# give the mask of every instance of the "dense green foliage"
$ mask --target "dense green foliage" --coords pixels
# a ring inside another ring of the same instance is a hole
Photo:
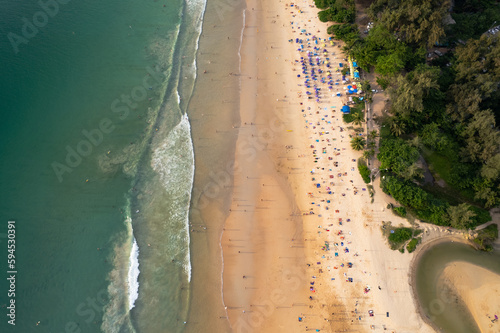
[[[456,23],[457,24],[452,25],[450,33],[456,38],[466,40],[470,38],[477,38],[491,27],[493,23],[500,24],[500,12],[497,10],[498,6],[498,2],[494,0],[455,0],[452,16]]]
[[[491,243],[492,243],[498,239],[498,227],[496,224],[492,224],[487,227],[479,231],[477,237],[473,240],[476,245],[482,250],[489,251],[493,250]]]
[[[421,178],[422,175],[421,170],[416,163],[419,157],[418,149],[410,145],[404,140],[397,138],[390,138],[381,141],[379,151],[380,151],[377,157],[381,163],[380,169],[387,169],[404,179],[408,179]]]
[[[364,182],[368,184],[369,183],[371,182],[371,177],[370,179],[371,173],[371,172],[367,165],[366,164],[362,159],[359,159],[358,162],[358,168],[359,172],[362,177]]]
[[[424,221],[427,221],[437,225],[446,226],[451,226],[460,229],[470,229],[491,219],[489,213],[465,204],[460,204],[456,206],[452,206],[445,200],[436,197],[424,190],[412,181],[405,180],[394,176],[387,175],[382,178],[381,185],[383,191],[391,196],[407,208],[411,209],[415,216]]]
[[[328,33],[333,35],[337,38],[346,42],[351,43],[359,39],[359,32],[356,24],[339,24],[337,25],[333,25],[329,27],[327,31]]]
[[[402,217],[406,217],[407,213],[406,208],[404,207],[394,207],[393,209],[396,214]]]
[[[350,23],[354,22],[355,16],[355,9],[354,0],[316,0],[315,2],[317,7],[324,10],[320,11],[318,14],[320,21],[325,22],[332,21],[340,23]]]
[[[420,238],[412,238],[410,242],[408,242],[407,247],[406,246],[408,252],[411,253],[415,251],[416,247],[420,241]]]
[[[412,237],[413,232],[411,228],[407,228],[403,227],[401,228],[397,228],[393,230],[390,234],[388,238],[390,243],[395,245],[396,244],[404,243],[405,242],[411,239]]]
[[[379,24],[388,30],[395,33],[397,37],[406,43],[431,46],[438,42],[445,34],[443,20],[447,14],[451,2],[447,0],[375,0],[370,8],[370,15],[377,20]]]
[[[368,12],[375,25],[361,34],[353,24],[332,25],[327,31],[346,42],[344,51],[355,58],[359,66],[366,71],[376,70],[378,83],[387,91],[390,101],[388,108],[389,115],[381,129],[380,152],[377,156],[386,175],[381,187],[419,218],[433,223],[461,228],[471,228],[492,218],[485,209],[500,205],[500,132],[498,126],[500,115],[500,37],[485,34],[486,30],[500,23],[500,7],[495,0],[455,0],[452,8],[449,0],[374,0]],[[332,0],[317,0],[316,4],[322,8],[337,13],[339,7],[349,3]],[[432,46],[450,46],[432,61],[426,61],[426,53],[432,54]],[[423,169],[428,167],[439,187],[427,179],[424,191],[422,181]],[[330,14],[327,19],[336,20]],[[465,39],[458,43],[457,38]]]

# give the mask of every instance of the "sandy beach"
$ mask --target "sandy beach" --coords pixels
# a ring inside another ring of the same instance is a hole
[[[445,268],[442,275],[445,284],[454,291],[467,306],[475,321],[482,332],[489,333],[497,332],[500,328],[498,320],[498,314],[500,314],[500,277],[495,273],[476,265],[465,262],[455,262]]]
[[[340,110],[346,99],[339,63],[347,65],[338,42],[326,33],[327,25],[320,22],[313,1],[285,2],[269,2],[248,0],[244,12],[244,28],[242,32],[241,65],[239,76],[240,90],[237,135],[233,184],[228,193],[231,199],[221,237],[223,259],[222,290],[225,315],[218,318],[227,319],[232,332],[302,332],[306,331],[345,332],[383,331],[396,332],[435,332],[420,316],[418,305],[413,297],[410,277],[415,255],[390,250],[381,232],[381,221],[391,221],[393,225],[409,225],[408,221],[396,216],[386,206],[395,201],[380,191],[378,179],[374,182],[375,196],[371,196],[357,169],[357,161],[362,155],[350,148],[350,139],[356,134],[353,128],[344,124]],[[437,238],[462,237],[458,232],[450,233],[444,228],[421,223],[424,244]],[[384,107],[379,96],[373,107]]]
[[[350,136],[355,133],[343,124],[340,109],[345,98],[342,84],[329,88],[328,81],[339,82],[338,62],[347,64],[337,45],[332,45],[326,32],[327,25],[317,20],[317,10],[311,1],[293,3],[249,1],[246,8],[242,50],[240,109],[241,125],[238,134],[232,202],[222,237],[224,264],[223,281],[224,303],[232,330],[238,332],[300,332],[309,330],[340,331],[364,331],[374,328],[402,332],[432,332],[431,328],[420,319],[412,299],[408,278],[411,256],[389,250],[378,227],[381,220],[406,223],[385,210],[386,198],[379,190],[373,202],[356,168],[360,154],[350,148]],[[311,52],[312,62],[306,70],[309,76],[314,67],[317,75],[317,96],[309,95],[300,57],[307,60],[307,52]]]

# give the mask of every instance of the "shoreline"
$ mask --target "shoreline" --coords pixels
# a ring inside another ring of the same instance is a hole
[[[227,73],[239,73],[238,49],[240,31],[242,27],[241,14],[243,3],[235,2],[222,8],[218,2],[208,1],[206,5],[196,57],[197,76],[192,97],[187,108],[191,124],[192,138],[195,155],[195,171],[189,218],[190,224],[192,276],[191,285],[190,304],[185,332],[199,332],[203,331],[226,332],[230,331],[222,300],[222,292],[221,269],[223,261],[220,245],[220,239],[230,200],[228,192],[233,183],[233,169],[234,163],[231,152],[235,152],[236,129],[239,125],[238,105],[239,97],[238,76]]]
[[[416,284],[416,280],[417,268],[423,255],[430,249],[435,246],[439,244],[457,241],[458,242],[468,245],[471,245],[467,240],[459,237],[453,236],[445,236],[445,237],[433,239],[423,244],[419,244],[419,245],[414,253],[414,256],[410,264],[410,268],[409,281],[411,287],[412,293],[412,299],[419,314],[423,321],[437,332],[441,332],[439,328],[435,323],[430,320],[424,312],[422,305],[419,300],[417,290]]]
[[[498,276],[499,274],[480,265],[476,265],[465,261],[455,261],[449,263],[444,269],[442,274],[439,278],[439,283],[444,283],[448,288],[454,292],[455,296],[459,298],[465,310],[471,315],[471,319],[475,322],[476,326],[480,328],[482,332],[490,332],[486,327],[484,318],[480,318],[475,312],[477,309],[477,304],[481,302],[476,295],[469,294],[465,291],[473,287],[472,280],[460,279],[462,275],[470,272],[472,270],[449,269],[448,266],[463,266],[462,263],[469,267],[475,266],[484,273],[474,276],[477,278],[483,278],[486,273]],[[477,251],[481,251],[474,247],[469,240],[459,237],[450,235],[446,235],[428,241],[418,246],[414,257],[410,265],[411,270],[410,277],[410,284],[412,287],[412,296],[419,314],[422,319],[437,332],[441,331],[437,324],[431,321],[425,313],[422,304],[420,303],[417,291],[416,280],[417,269],[423,256],[431,249],[439,244],[457,242],[468,246]],[[492,306],[498,306],[498,304],[493,304]],[[464,290],[463,282],[466,285]]]

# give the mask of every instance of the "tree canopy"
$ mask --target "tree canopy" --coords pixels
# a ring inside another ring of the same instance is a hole
[[[450,0],[377,0],[370,6],[370,12],[371,16],[390,31],[394,31],[398,38],[407,43],[430,47],[437,43],[445,34],[444,25],[443,21],[450,7]]]

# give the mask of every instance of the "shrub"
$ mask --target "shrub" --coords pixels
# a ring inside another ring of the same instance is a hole
[[[322,22],[325,22],[332,21],[334,13],[333,15],[332,11],[330,7],[329,9],[323,10],[318,13],[319,20]]]
[[[376,82],[380,85],[382,89],[387,89],[388,85],[389,85],[389,80],[387,78],[381,77],[377,77]]]
[[[450,207],[448,203],[434,197],[410,181],[403,180],[393,176],[386,176],[382,179],[381,186],[384,192],[390,195],[400,203],[408,208],[412,208],[415,214],[419,219],[427,221],[437,225],[449,226],[449,222],[447,208]]]
[[[407,214],[406,208],[404,207],[396,207],[393,209],[396,214],[400,216],[405,217]]]
[[[406,247],[408,252],[411,253],[415,250],[420,240],[419,238],[412,238],[410,242],[406,245],[408,246]]]
[[[335,0],[315,0],[315,6],[320,9],[325,9],[331,6],[335,3]]]
[[[366,165],[362,159],[359,159],[358,162],[358,168],[359,172],[362,177],[364,182],[368,184],[371,180],[370,175],[371,177],[371,172],[367,165]]]
[[[413,233],[411,228],[401,227],[403,228],[397,228],[393,230],[394,232],[390,234],[388,238],[391,243],[394,244],[400,244],[405,242],[412,238],[412,233]]]
[[[358,30],[357,25],[353,24],[339,24],[337,25],[333,25],[329,27],[327,31],[328,33],[333,35],[337,38],[344,41],[344,42],[351,43],[355,41],[356,40],[360,39],[359,31]]]
[[[377,157],[381,163],[380,169],[389,169],[397,175],[404,178],[408,173],[409,167],[417,161],[420,155],[418,149],[410,145],[404,140],[397,138],[388,138],[380,141],[380,151]]]

